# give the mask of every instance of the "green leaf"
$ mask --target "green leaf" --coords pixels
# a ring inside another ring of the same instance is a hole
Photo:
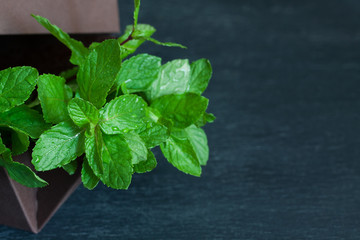
[[[89,47],[89,50],[91,50],[97,47],[102,43],[100,42],[92,42]]]
[[[8,161],[6,165],[5,163],[5,168],[11,178],[17,182],[25,186],[33,188],[44,187],[48,185],[48,183],[39,177],[28,167],[23,164],[16,162],[12,161],[11,163],[9,162]]]
[[[4,112],[16,106],[23,104],[29,97],[35,88],[36,83],[38,76],[38,72],[35,68],[29,67],[13,67],[15,68],[10,68],[0,71],[0,112]]]
[[[132,159],[132,164],[136,164],[146,160],[147,159],[148,151],[146,146],[144,142],[140,136],[135,132],[134,131],[130,131],[126,133],[124,133],[124,135],[125,139],[131,151]]]
[[[190,77],[190,67],[188,59],[183,60],[179,58],[178,60],[174,60],[165,64],[165,65],[161,66],[159,78],[155,81],[154,81],[146,94],[149,100],[153,100],[162,96],[172,94],[179,94],[187,92],[189,87]]]
[[[78,166],[78,162],[75,160],[73,161],[72,161],[69,163],[63,166],[62,166],[65,171],[70,175],[73,175],[76,171]]]
[[[3,166],[6,170],[11,178],[19,183],[24,185],[28,187],[43,187],[49,184],[45,181],[39,177],[28,167],[18,162],[13,161],[12,159],[10,150],[6,148],[6,147],[3,143],[1,137],[0,140],[0,166]]]
[[[5,144],[3,142],[2,137],[1,139],[1,134],[0,137],[0,154],[4,153],[5,152],[10,150],[5,146]]]
[[[190,174],[196,176],[201,176],[201,167],[199,161],[195,152],[189,140],[183,137],[179,137],[175,134],[171,134],[167,141],[160,145],[162,151],[167,160],[175,167],[181,171],[185,173]]]
[[[109,135],[103,134],[103,146],[101,155],[103,160],[104,170],[104,174],[100,178],[104,184],[110,187],[117,189],[127,189],[131,182],[132,175],[133,171],[132,164],[131,160],[132,160],[131,152],[123,136],[119,135]]]
[[[212,75],[212,68],[210,63],[209,60],[205,59],[199,59],[191,64],[191,78],[189,84],[189,88],[188,92],[191,92],[196,93],[200,95],[204,92],[207,87],[209,82]]]
[[[132,25],[128,25],[125,30],[125,32],[122,36],[118,38],[118,42],[121,44],[122,52],[122,56],[121,54],[122,59],[124,59],[129,55],[135,52],[138,47],[146,41],[146,38],[151,36],[155,33],[156,29],[150,25],[144,24],[137,24],[137,25],[134,32],[133,31],[133,27]],[[133,33],[140,39],[129,38]]]
[[[0,113],[0,126],[4,126],[9,127],[15,130],[25,134],[33,138],[38,138],[46,130],[51,126],[45,122],[42,117],[37,111],[33,110],[26,106],[22,105],[14,108],[4,113]]]
[[[194,62],[190,65],[188,59],[178,59],[169,62],[163,65],[160,70],[159,78],[152,82],[152,84],[146,93],[147,99],[153,100],[164,95],[175,94],[180,94],[184,93],[189,92],[195,93],[201,95],[206,88],[208,84],[212,74],[212,69],[209,61],[205,59],[201,59]]]
[[[125,95],[118,97],[106,104],[100,112],[100,119],[99,124],[102,130],[107,134],[117,134],[125,132],[131,130],[139,128],[144,124],[144,120],[147,105],[145,101],[140,97],[136,95]]]
[[[84,127],[89,124],[91,123],[95,126],[98,122],[99,118],[99,110],[92,104],[91,103],[80,98],[74,98],[69,102],[68,107],[69,114],[74,123],[80,127]]]
[[[88,162],[86,158],[84,158],[84,160],[81,173],[81,178],[84,186],[90,190],[94,189],[97,185],[100,179],[95,175]]]
[[[195,152],[200,163],[200,165],[206,165],[207,162],[209,158],[209,149],[208,144],[207,137],[205,133],[202,129],[195,126],[196,125],[192,125],[187,128],[183,130],[185,131],[188,140],[189,140]]]
[[[156,32],[156,30],[153,26],[146,24],[138,24],[135,28],[132,34],[133,39],[131,41],[137,42],[135,41],[137,40],[142,41],[146,41],[144,39],[148,37],[149,37]],[[130,24],[129,29],[132,27]]]
[[[132,175],[133,171],[132,164],[132,158],[131,151],[123,135],[112,135],[102,134],[100,130],[95,136],[93,136],[87,140],[86,149],[86,157],[88,158],[89,164],[95,175],[100,178],[103,183],[109,187],[117,189],[127,189],[131,182]],[[99,168],[95,162],[96,158],[101,159],[103,169],[102,174],[99,170]]]
[[[119,89],[123,83],[126,85],[127,92],[130,93],[144,91],[150,86],[152,82],[158,78],[159,73],[161,65],[161,58],[154,56],[146,54],[139,54],[123,62],[122,66],[117,79],[115,83],[116,88]]]
[[[75,66],[77,67],[74,67],[70,69],[63,71],[59,74],[59,76],[64,78],[66,79],[70,79],[76,76],[78,71],[79,67]]]
[[[161,145],[161,149],[163,153],[168,160],[172,164],[181,171],[196,176],[200,176],[201,172],[201,165],[206,165],[209,157],[209,151],[206,134],[202,129],[195,126],[196,125],[192,125],[184,129],[174,129],[171,134],[169,139],[165,143]]]
[[[150,41],[158,45],[169,47],[179,47],[185,49],[187,49],[187,47],[181,44],[170,42],[161,42],[153,38],[149,37],[143,39],[146,39],[144,40]]]
[[[40,137],[35,146],[33,150],[32,156],[33,158],[32,162],[35,167],[38,171],[45,171],[57,168],[65,165],[76,159],[84,153],[84,130],[78,127],[70,121],[66,121],[58,124],[54,126],[49,130],[43,133]]]
[[[107,95],[110,89],[113,85],[121,66],[120,49],[119,45],[117,41],[113,39],[102,42],[98,47],[97,47],[90,52],[83,65],[80,66],[77,76],[77,80],[79,88],[80,97],[92,103],[95,107],[100,108],[105,104]]]
[[[29,138],[26,134],[16,131],[12,131],[11,136],[12,143],[11,147],[12,153],[14,156],[19,155],[25,152],[28,148],[30,143]]]
[[[152,148],[157,146],[166,141],[169,135],[168,133],[168,129],[164,126],[158,123],[149,121],[147,124],[145,129],[139,132],[140,137],[143,139],[147,148]]]
[[[71,97],[68,91],[65,87],[65,79],[61,77],[49,74],[44,74],[39,77],[38,84],[38,97],[39,97],[45,121],[56,124],[60,122],[65,121],[69,119],[67,108],[67,104]]]
[[[82,42],[76,40],[71,38],[67,33],[63,32],[60,28],[55,25],[51,24],[48,19],[45,18],[37,15],[31,15],[44,27],[55,37],[62,43],[70,49],[72,53],[70,60],[71,63],[77,65],[81,65],[84,61],[86,57],[88,54],[88,49],[84,46]]]
[[[157,165],[157,162],[154,155],[151,151],[152,150],[148,150],[147,160],[134,165],[134,171],[137,173],[143,173],[152,171]]]
[[[12,161],[11,157],[11,153],[10,149],[7,148],[5,144],[4,144],[0,134],[0,167],[4,167],[6,163],[5,159],[9,161],[8,157],[10,156],[10,161]]]
[[[208,123],[212,123],[217,118],[211,113],[206,113],[206,112],[201,116],[203,117],[200,117],[196,123],[196,124],[198,127],[202,127]]]
[[[64,87],[65,99],[68,99],[68,101],[72,99],[74,94],[73,93],[72,87],[74,86],[70,86],[66,84],[65,85]]]
[[[166,95],[155,100],[151,105],[151,107],[156,108],[164,118],[172,120],[174,123],[174,127],[179,128],[185,128],[196,122],[204,113],[207,107],[208,103],[207,99],[196,94],[190,93],[186,93],[179,95]]]
[[[104,170],[102,157],[101,154],[103,142],[102,136],[102,132],[97,125],[94,129],[94,132],[90,135],[86,134],[85,143],[85,150],[86,158],[93,171],[95,175],[99,176],[103,174]]]

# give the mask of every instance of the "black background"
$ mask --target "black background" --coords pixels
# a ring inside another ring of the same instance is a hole
[[[159,165],[152,173],[135,176],[129,191],[115,191],[99,185],[93,192],[80,187],[61,208],[40,234],[36,235],[0,225],[0,239],[359,239],[360,235],[360,112],[360,3],[354,0],[323,1],[253,0],[244,1],[218,0],[143,0],[139,21],[155,26],[159,31],[153,36],[159,40],[178,42],[188,46],[188,50],[160,47],[148,43],[141,47],[140,52],[149,52],[163,58],[164,62],[176,58],[188,58],[192,61],[202,57],[209,58],[213,66],[214,74],[205,96],[210,98],[209,110],[217,116],[216,122],[205,127],[211,151],[208,166],[204,168],[201,178],[192,177],[176,171],[157,151]],[[133,2],[120,0],[120,10],[122,27],[132,22]]]

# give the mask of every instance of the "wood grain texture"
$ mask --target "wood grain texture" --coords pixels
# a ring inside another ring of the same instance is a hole
[[[88,191],[81,187],[75,192],[38,236],[0,226],[0,239],[262,239],[358,239],[360,232],[360,123],[360,31],[360,4],[356,1],[298,1],[274,0],[268,1],[202,0],[162,1],[143,1],[139,21],[149,23],[157,27],[158,31],[153,37],[165,41],[176,41],[188,46],[188,50],[154,47],[149,43],[142,47],[140,52],[150,51],[166,60],[189,57],[192,61],[202,57],[209,58],[213,65],[214,74],[206,94],[210,99],[210,109],[217,117],[217,122],[206,128],[210,146],[210,159],[201,178],[195,178],[178,172],[157,153],[159,165],[153,172],[135,177],[129,191],[115,191],[99,185],[94,191]],[[132,1],[120,1],[122,24],[131,23]]]

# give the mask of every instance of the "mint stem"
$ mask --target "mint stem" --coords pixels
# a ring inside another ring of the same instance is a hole
[[[128,38],[121,43],[119,44],[122,45],[123,45],[128,42],[128,41],[133,40],[132,33],[131,33]]]
[[[119,44],[122,45],[123,45],[127,43],[128,41],[133,40],[133,36],[132,36],[135,30],[135,25],[133,25],[133,27],[132,31],[126,40],[125,40],[121,43]]]

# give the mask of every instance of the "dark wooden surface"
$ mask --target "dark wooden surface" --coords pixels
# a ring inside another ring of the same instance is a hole
[[[6,227],[0,226],[0,239],[262,239],[360,239],[360,4],[354,0],[321,1],[253,0],[242,1],[236,0],[185,0],[177,1],[143,0],[140,21],[152,24],[158,28],[157,39],[168,41],[177,41],[188,46],[188,50],[170,49],[147,44],[140,49],[161,56],[165,60],[188,57],[192,60],[202,57],[210,58],[214,69],[213,79],[205,95],[210,98],[210,110],[218,117],[215,123],[206,127],[211,151],[210,160],[201,178],[190,177],[177,171],[158,154],[159,165],[152,173],[135,176],[129,191],[115,191],[99,185],[94,191],[88,191],[81,187],[73,194],[40,234],[36,235]],[[122,24],[131,22],[132,1],[120,1]]]

